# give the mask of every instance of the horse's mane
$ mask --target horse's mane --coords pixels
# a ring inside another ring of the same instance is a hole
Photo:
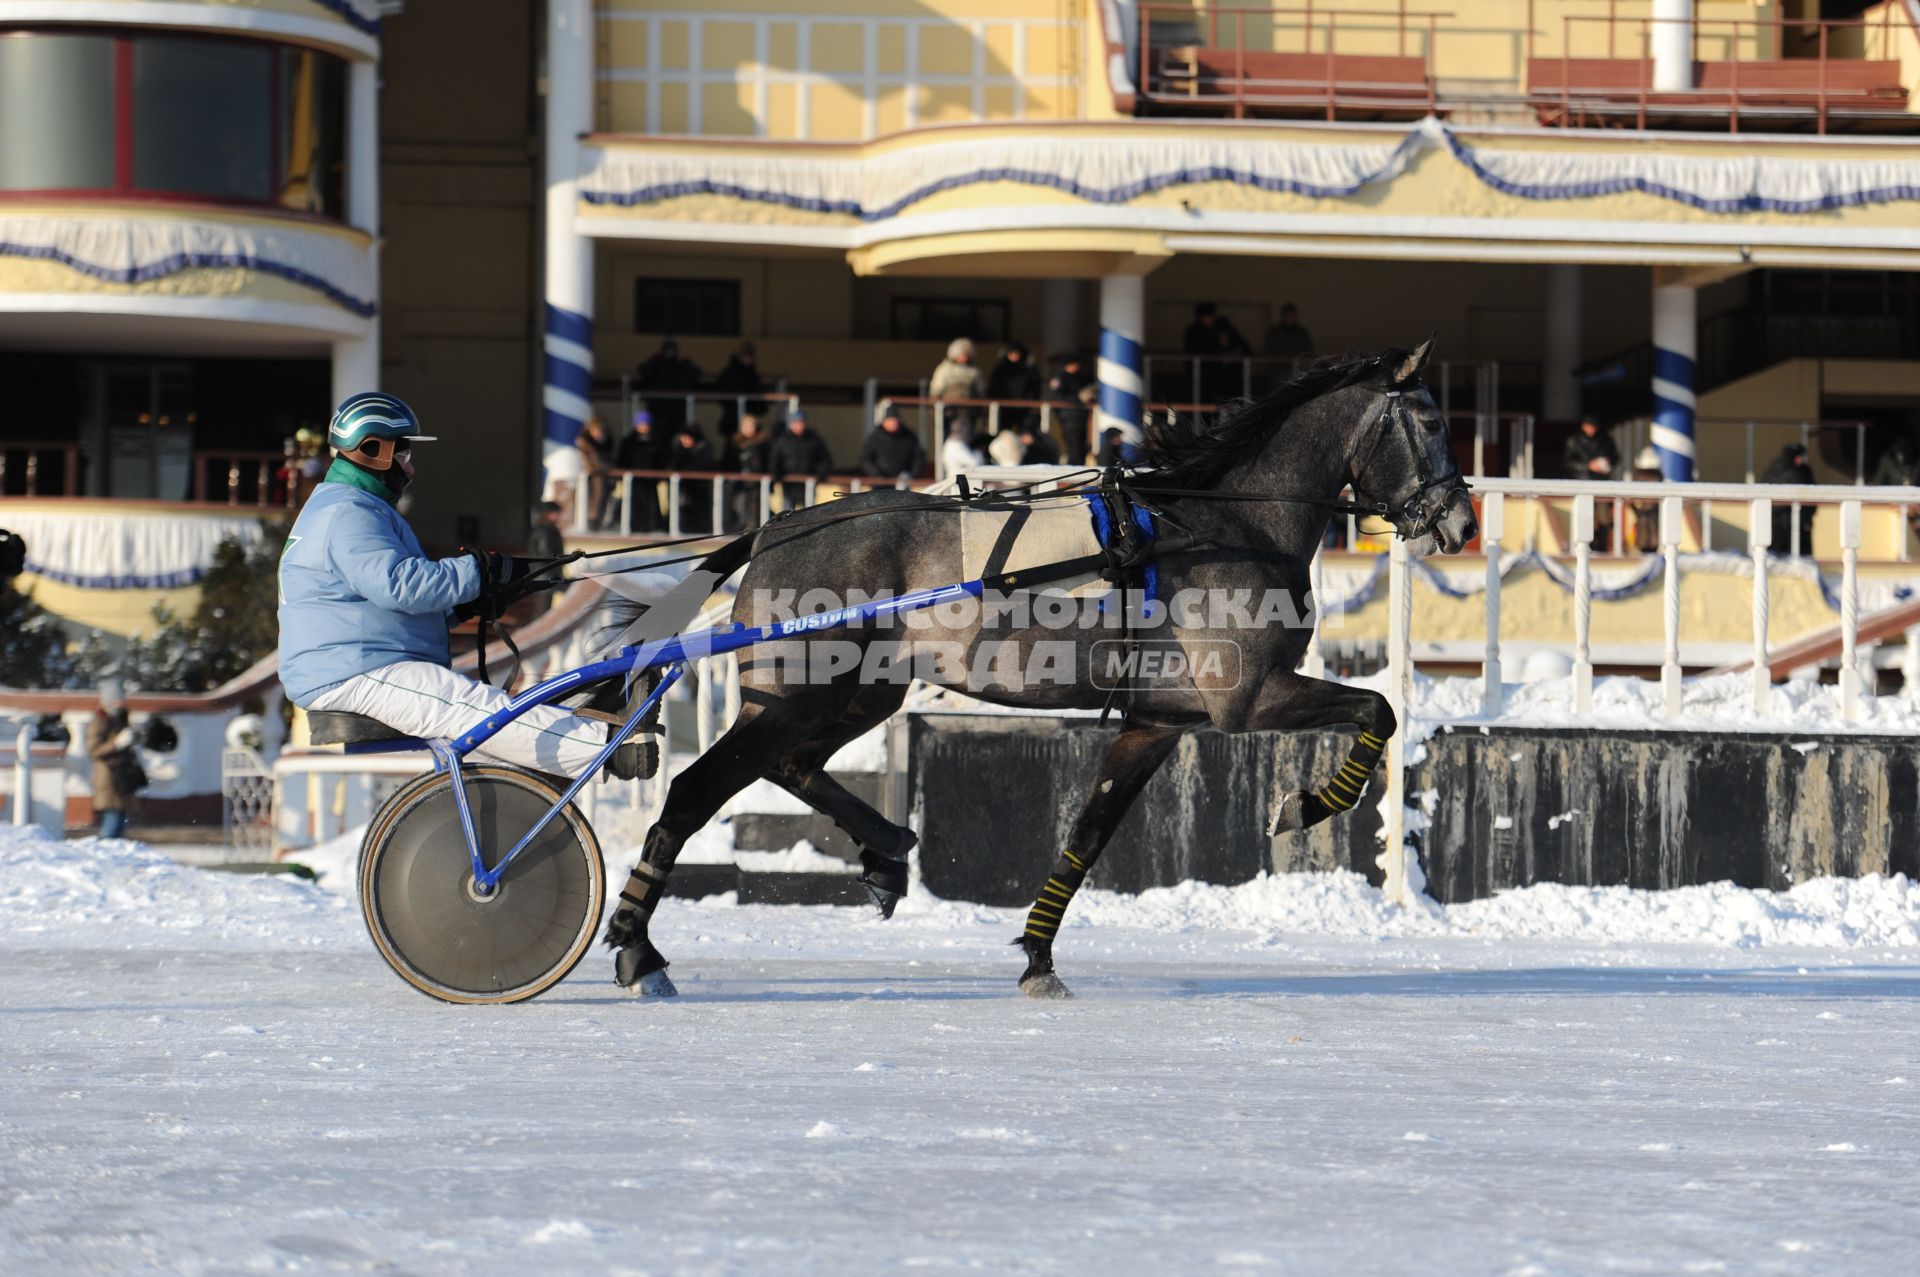
[[[1368,380],[1408,359],[1409,351],[1394,347],[1379,352],[1338,354],[1316,358],[1285,384],[1263,399],[1230,401],[1206,424],[1194,429],[1181,422],[1163,420],[1148,427],[1142,463],[1155,469],[1140,480],[1146,486],[1211,487],[1230,469],[1246,462],[1295,411],[1316,398]]]

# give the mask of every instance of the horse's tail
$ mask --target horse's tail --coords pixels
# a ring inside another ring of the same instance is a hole
[[[640,620],[664,605],[672,615],[660,617],[652,627],[671,633],[690,623],[713,591],[752,558],[758,529],[739,535],[708,555],[690,570],[686,579],[674,588],[669,578],[657,587],[660,592],[653,598],[636,597],[629,588],[612,586],[597,607],[590,643],[597,657],[604,657],[635,639],[634,628]],[[698,577],[706,583],[706,588],[689,590],[688,582]],[[654,580],[660,580],[665,574],[654,574]]]
[[[754,552],[754,545],[759,533],[758,528],[740,535],[715,551],[700,563],[696,570],[716,572],[718,581],[724,581],[750,560]]]

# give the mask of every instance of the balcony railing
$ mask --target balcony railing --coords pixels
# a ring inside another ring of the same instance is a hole
[[[1530,29],[1527,86],[1543,125],[1580,126],[1631,123],[1638,129],[1709,122],[1738,134],[1743,124],[1776,127],[1811,124],[1823,135],[1833,121],[1844,119],[1857,127],[1901,118],[1907,111],[1908,97],[1893,46],[1892,3],[1871,19],[1796,19],[1777,12],[1771,19],[1665,18],[1608,14],[1563,15],[1559,57],[1533,57]],[[1660,36],[1683,26],[1689,72],[1686,88],[1656,88],[1652,48]],[[1801,56],[1785,56],[1790,48],[1800,49]]]
[[[76,444],[64,441],[23,440],[19,441],[0,441],[0,496],[76,496],[79,489],[79,450]]]

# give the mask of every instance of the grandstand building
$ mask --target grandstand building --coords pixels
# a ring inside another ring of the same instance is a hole
[[[1800,0],[1326,1],[1224,5],[1087,0],[491,0],[484,5],[378,4],[373,0],[0,0],[0,364],[11,387],[4,487],[120,499],[256,493],[257,472],[226,457],[270,458],[344,388],[377,384],[413,399],[446,438],[414,515],[431,542],[519,540],[542,462],[597,411],[619,434],[639,401],[632,371],[670,335],[710,382],[744,340],[769,383],[798,396],[846,469],[875,396],[915,399],[953,336],[974,337],[983,369],[1016,340],[1048,366],[1077,351],[1100,373],[1097,423],[1133,428],[1146,404],[1206,402],[1282,376],[1303,343],[1269,334],[1290,302],[1318,352],[1437,339],[1449,409],[1478,416],[1482,466],[1557,474],[1560,431],[1585,412],[1619,428],[1627,456],[1650,441],[1667,476],[1738,479],[1805,432],[1823,479],[1869,474],[1920,406],[1920,4]],[[1246,337],[1255,358],[1216,369],[1185,359],[1185,329],[1205,301]],[[695,404],[710,437],[724,405]]]

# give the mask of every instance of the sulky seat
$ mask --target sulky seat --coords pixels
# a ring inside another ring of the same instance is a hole
[[[338,711],[308,711],[309,741],[316,745],[328,744],[359,745],[408,741],[410,737],[368,716],[355,713]]]

